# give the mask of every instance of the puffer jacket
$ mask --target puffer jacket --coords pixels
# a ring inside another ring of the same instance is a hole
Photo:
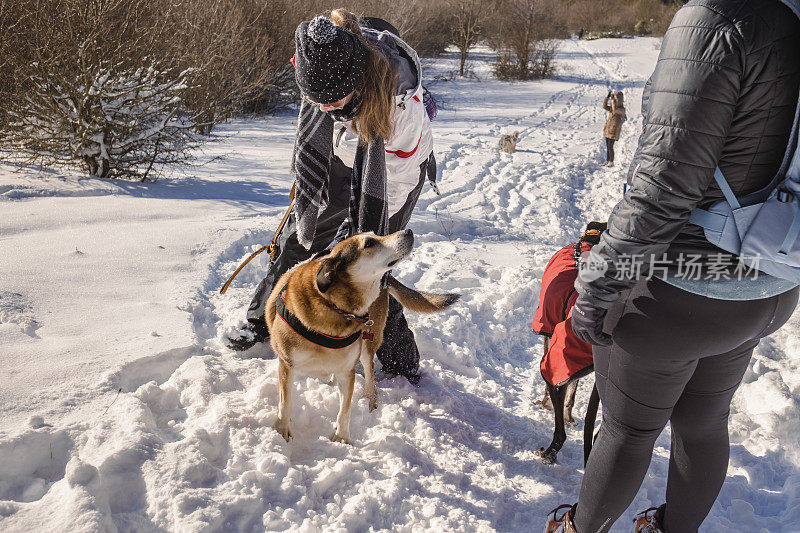
[[[602,108],[609,112],[608,118],[604,127],[603,133],[604,137],[615,140],[619,140],[623,123],[626,119],[626,111],[624,105],[623,92],[616,93],[607,95],[604,99]]]
[[[609,216],[608,229],[592,253],[610,266],[603,276],[593,280],[579,278],[575,288],[595,301],[609,302],[618,299],[619,293],[637,283],[633,276],[621,275],[615,267],[638,257],[644,274],[651,259],[659,260],[665,252],[673,264],[681,252],[712,258],[723,252],[706,241],[702,228],[687,222],[694,207],[706,208],[724,197],[712,176],[718,165],[737,197],[766,187],[781,168],[797,106],[800,83],[800,20],[793,12],[800,13],[800,0],[693,0],[678,11],[664,37],[656,68],[647,84],[643,99],[644,127],[628,178],[628,190]]]
[[[362,28],[365,37],[381,50],[397,75],[397,87],[398,93],[395,99],[396,105],[392,114],[392,136],[385,142],[386,160],[387,192],[390,216],[398,212],[406,202],[409,194],[420,182],[420,167],[429,157],[433,150],[433,142],[431,126],[423,101],[422,76],[421,64],[415,51],[397,36],[387,31],[378,31],[367,28]],[[336,124],[334,128],[334,154],[348,166],[352,168],[359,137],[352,129],[350,122]]]

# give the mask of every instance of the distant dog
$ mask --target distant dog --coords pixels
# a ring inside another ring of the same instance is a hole
[[[516,145],[519,135],[519,130],[511,134],[504,135],[500,138],[499,145],[500,150],[506,153],[514,153],[516,149]]]
[[[389,289],[381,289],[381,281],[385,274],[410,253],[413,245],[413,232],[405,230],[381,238],[371,233],[353,236],[336,245],[329,255],[302,263],[282,276],[268,299],[265,314],[272,346],[279,359],[279,415],[274,427],[288,441],[292,436],[290,424],[292,379],[295,373],[317,377],[328,377],[334,374],[340,393],[340,407],[331,441],[350,443],[349,423],[356,364],[360,358],[364,368],[365,392],[371,411],[378,406],[374,380],[374,354],[382,343],[390,293],[407,309],[428,313],[444,310],[460,297],[455,294],[434,294],[419,292],[405,286],[389,275]]]

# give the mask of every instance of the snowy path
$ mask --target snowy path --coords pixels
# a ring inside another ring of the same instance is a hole
[[[240,321],[267,258],[244,270],[225,297],[216,291],[245,255],[269,239],[290,181],[284,176],[291,147],[292,116],[240,124],[225,146],[237,153],[193,173],[214,183],[206,196],[190,196],[198,184],[191,176],[156,185],[151,199],[116,190],[83,191],[110,209],[149,210],[146,222],[124,219],[111,226],[132,237],[154,224],[173,240],[162,245],[177,256],[170,270],[155,250],[140,258],[159,267],[120,297],[126,306],[136,304],[134,292],[161,305],[134,322],[137,330],[160,336],[128,341],[109,362],[108,348],[91,347],[105,327],[96,323],[110,308],[83,297],[80,304],[98,315],[86,324],[88,340],[70,349],[83,354],[77,373],[56,362],[43,377],[24,364],[17,372],[44,392],[31,396],[22,386],[0,391],[10,423],[0,434],[0,530],[22,531],[66,529],[134,531],[388,530],[505,531],[539,530],[544,515],[558,504],[576,500],[582,473],[581,425],[571,429],[557,466],[543,466],[533,452],[552,437],[552,416],[532,403],[544,390],[538,367],[542,343],[530,330],[543,268],[554,251],[577,237],[588,219],[604,219],[616,201],[640,130],[640,92],[657,56],[656,39],[563,41],[556,80],[505,84],[489,78],[490,52],[478,49],[471,64],[480,79],[442,80],[456,67],[452,57],[428,62],[427,76],[443,107],[434,126],[442,196],[425,189],[410,227],[418,237],[413,255],[396,269],[397,277],[424,290],[457,290],[463,297],[449,312],[432,316],[409,316],[422,353],[423,380],[417,389],[400,378],[379,382],[379,409],[369,413],[359,377],[351,427],[353,447],[328,441],[338,405],[336,389],[314,378],[298,380],[291,444],[272,431],[277,402],[277,366],[268,351],[241,356],[224,349],[219,338]],[[800,389],[799,317],[761,346],[734,405],[732,428],[733,453],[729,477],[704,531],[800,531],[800,426],[797,414]],[[64,343],[36,309],[47,307],[30,279],[0,306],[0,345],[13,350],[2,366],[16,365],[24,350],[38,350],[35,365],[58,358],[58,349],[35,348],[51,336]],[[0,247],[18,235],[42,249],[46,244],[23,218],[31,211],[41,227],[48,227],[49,195],[66,202],[81,194],[60,181],[43,193],[37,181],[0,180],[0,202],[16,212],[16,233],[1,225]],[[602,98],[610,88],[625,91],[629,119],[617,144],[617,168],[599,168],[604,156]],[[628,531],[631,513],[662,502],[669,440],[664,433],[643,488],[614,531]],[[501,133],[520,131],[517,153],[504,155],[495,149]],[[592,379],[585,379],[574,411],[581,422]],[[30,414],[42,414],[49,425],[27,429],[23,423]],[[78,279],[58,272],[54,284],[63,286]],[[87,255],[96,270],[116,267]],[[53,322],[72,327],[54,311]],[[35,247],[25,260],[37,262]]]

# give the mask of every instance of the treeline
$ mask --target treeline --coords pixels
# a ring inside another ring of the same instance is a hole
[[[271,113],[296,100],[297,96],[289,60],[294,51],[293,33],[298,22],[337,6],[388,20],[421,55],[436,55],[453,43],[466,52],[477,42],[485,41],[498,51],[498,75],[522,78],[552,74],[552,60],[542,67],[542,57],[552,59],[551,39],[567,36],[582,26],[589,32],[661,33],[676,9],[657,0],[426,0],[355,0],[335,3],[319,0],[0,0],[0,159],[35,164],[79,164],[95,176],[132,175],[142,179],[166,165],[184,161],[218,122],[240,113]]]

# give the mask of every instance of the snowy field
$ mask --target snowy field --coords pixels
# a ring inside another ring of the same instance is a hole
[[[414,254],[394,274],[420,289],[458,291],[463,298],[445,314],[409,316],[422,353],[423,380],[417,389],[400,377],[378,382],[379,409],[369,412],[358,376],[351,425],[353,446],[328,441],[338,407],[338,390],[316,379],[299,379],[293,419],[294,440],[287,444],[272,428],[277,412],[277,363],[268,348],[237,354],[223,347],[222,337],[242,322],[247,303],[266,266],[266,253],[244,270],[224,297],[217,290],[244,257],[269,240],[286,204],[295,115],[230,123],[218,131],[221,141],[207,147],[199,166],[148,184],[88,179],[57,172],[19,172],[0,166],[0,531],[371,531],[539,531],[545,514],[557,505],[576,501],[582,474],[582,419],[592,379],[582,380],[575,411],[578,422],[554,466],[544,466],[533,453],[552,437],[552,415],[532,404],[544,391],[537,367],[543,344],[530,330],[544,266],[554,251],[577,238],[586,220],[605,220],[618,197],[640,128],[640,93],[657,57],[658,39],[562,41],[556,80],[519,83],[499,82],[491,78],[488,49],[472,54],[472,78],[453,80],[455,56],[427,62],[426,81],[442,103],[434,128],[442,197],[425,188],[410,226],[417,236]],[[787,532],[800,530],[800,312],[781,331],[762,342],[733,404],[731,422],[732,451],[728,479],[702,531]],[[668,429],[659,439],[651,468],[637,497],[613,531],[629,531],[634,512],[663,502],[669,443]],[[599,167],[604,158],[602,97],[611,89],[625,91],[628,113],[614,169]],[[520,131],[517,153],[498,153],[498,137]]]

